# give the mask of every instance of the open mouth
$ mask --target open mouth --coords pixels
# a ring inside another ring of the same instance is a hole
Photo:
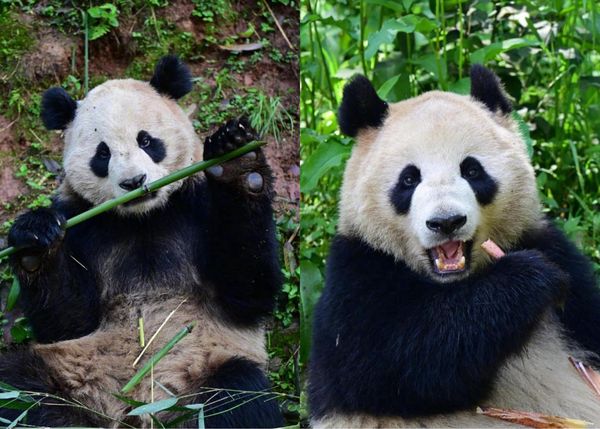
[[[157,196],[158,193],[159,192],[155,191],[135,199],[123,204],[125,206],[129,207],[144,203],[153,199]]]
[[[471,242],[457,241],[448,241],[428,250],[429,255],[432,262],[434,272],[442,275],[460,273],[466,270],[467,264],[467,259]]]

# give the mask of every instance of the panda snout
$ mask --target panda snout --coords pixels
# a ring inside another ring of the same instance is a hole
[[[118,184],[123,189],[129,191],[136,189],[143,185],[146,180],[147,176],[146,174],[140,174],[131,178],[124,180]]]
[[[434,232],[441,233],[448,235],[452,234],[466,224],[467,219],[467,215],[453,215],[446,217],[435,217],[430,219],[426,221],[427,228]]]

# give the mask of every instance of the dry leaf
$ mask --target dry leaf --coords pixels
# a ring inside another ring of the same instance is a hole
[[[538,428],[586,428],[592,425],[592,423],[580,420],[540,414],[536,413],[489,407],[478,407],[476,413],[529,427]]]
[[[596,394],[600,399],[600,374],[584,363],[580,361],[576,361],[573,357],[569,357],[569,361],[574,367],[578,373],[588,385]]]
[[[506,255],[505,254],[504,251],[494,242],[490,239],[487,240],[481,244],[481,246],[488,255],[495,259],[498,259]]]
[[[255,51],[263,48],[263,44],[259,42],[254,43],[242,44],[219,45],[220,49],[233,52],[246,52]]]

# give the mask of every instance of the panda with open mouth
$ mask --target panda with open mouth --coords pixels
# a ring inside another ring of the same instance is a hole
[[[342,133],[357,138],[345,171],[341,195],[338,230],[327,262],[326,285],[315,311],[313,343],[309,371],[309,403],[313,427],[477,427],[513,425],[476,413],[478,405],[578,418],[600,426],[600,400],[571,366],[569,356],[597,367],[600,363],[600,294],[590,261],[542,214],[533,170],[524,143],[511,117],[511,107],[497,77],[481,65],[471,69],[471,97],[436,91],[394,104],[383,102],[365,77],[357,76],[346,85],[338,116]],[[480,246],[490,238],[507,253],[494,260]]]
[[[180,412],[170,411],[157,415],[164,422],[178,421],[181,427],[281,427],[283,419],[266,377],[265,320],[273,309],[281,278],[272,209],[272,173],[260,149],[167,186],[65,230],[65,220],[106,201],[143,186],[198,161],[212,159],[258,138],[245,119],[231,119],[201,144],[188,117],[175,101],[192,90],[191,72],[176,56],[162,57],[149,83],[131,79],[112,79],[91,90],[83,100],[75,101],[61,88],[50,88],[42,98],[42,118],[47,128],[64,130],[64,179],[51,207],[30,211],[17,218],[9,233],[9,244],[19,249],[10,260],[21,285],[21,301],[37,341],[0,354],[0,380],[18,389],[37,393],[40,403],[27,412],[27,424],[37,426],[151,427],[151,415],[127,416],[133,406],[115,396],[150,359],[187,327],[195,325],[128,395],[136,403],[147,403],[177,396],[179,406],[204,403],[204,421],[197,422],[198,413],[185,420]],[[23,410],[0,408],[2,421],[16,419]],[[138,330],[141,319],[148,342],[143,356]]]

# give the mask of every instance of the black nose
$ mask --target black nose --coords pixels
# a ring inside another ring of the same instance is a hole
[[[130,191],[138,188],[145,182],[146,178],[146,174],[141,174],[131,178],[123,181],[119,183],[119,186],[124,189],[128,191]]]
[[[429,229],[436,232],[441,232],[445,234],[449,234],[455,231],[461,227],[466,223],[467,217],[464,215],[454,215],[446,218],[438,217],[426,221],[426,224]]]

